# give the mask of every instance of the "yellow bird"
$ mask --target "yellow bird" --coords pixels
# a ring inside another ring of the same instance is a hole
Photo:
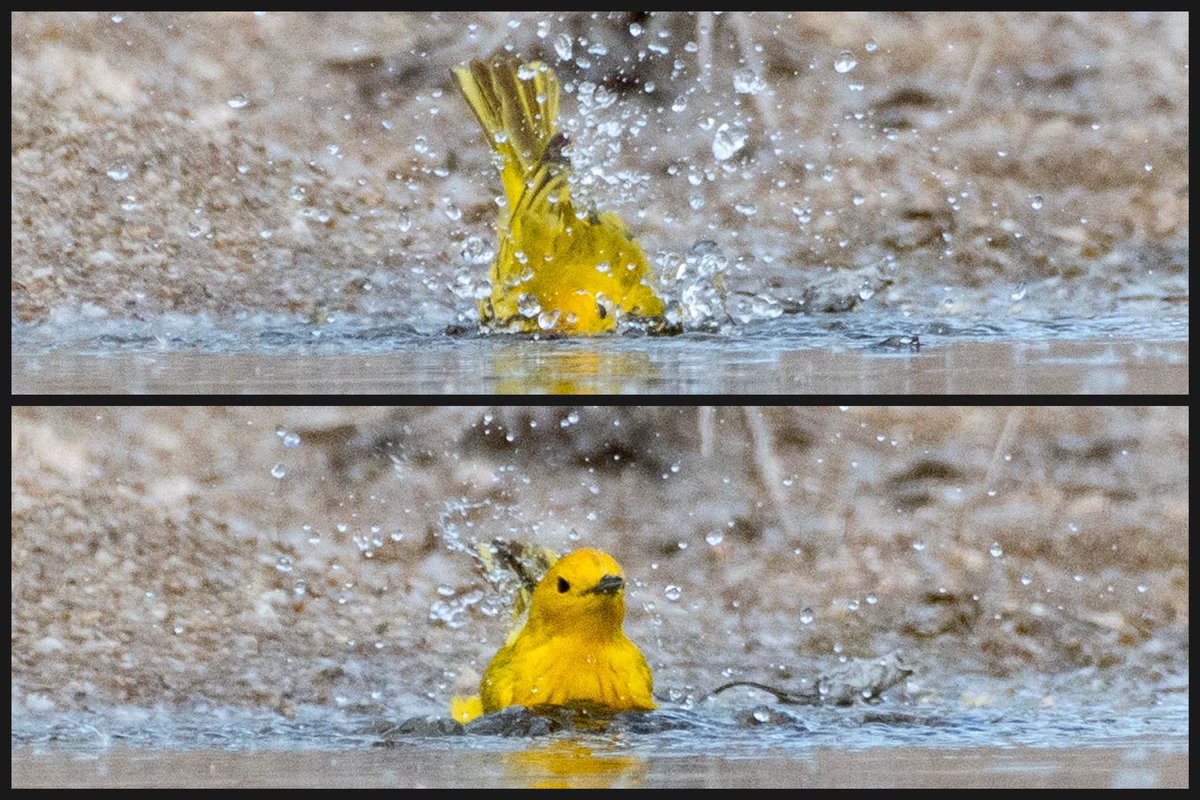
[[[483,713],[491,713],[512,705],[581,705],[615,711],[656,709],[652,695],[652,673],[641,651],[623,632],[625,581],[621,567],[610,555],[595,549],[580,549],[556,561],[534,589],[526,622],[493,657],[482,678],[479,697],[452,697],[452,716],[464,723]]]
[[[478,303],[483,326],[496,330],[590,334],[614,330],[619,317],[661,318],[665,305],[649,283],[653,276],[643,251],[616,213],[575,208],[569,189],[570,162],[564,152],[568,137],[556,130],[561,91],[554,70],[541,61],[522,63],[511,54],[503,53],[452,70],[460,89],[480,123],[489,142],[502,159],[502,179],[506,202],[498,218],[499,246],[490,270],[491,295]]]

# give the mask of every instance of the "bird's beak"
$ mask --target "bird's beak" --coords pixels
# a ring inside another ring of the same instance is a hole
[[[584,592],[586,594],[614,594],[621,590],[625,584],[624,579],[619,575],[605,575],[595,586],[594,586]]]

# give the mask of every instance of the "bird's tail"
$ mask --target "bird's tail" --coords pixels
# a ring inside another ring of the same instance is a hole
[[[468,67],[454,67],[452,72],[463,94],[479,121],[491,145],[504,159],[504,182],[510,209],[518,202],[528,179],[544,161],[555,137],[560,95],[558,80],[553,70],[541,61],[523,63],[510,54],[502,53],[483,60],[472,61]],[[556,159],[562,157],[551,150],[549,156]]]

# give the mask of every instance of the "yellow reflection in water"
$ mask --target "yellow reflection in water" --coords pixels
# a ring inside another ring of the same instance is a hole
[[[574,740],[558,740],[551,742],[533,744],[530,749],[504,754],[504,766],[509,785],[518,785],[533,788],[582,788],[643,787],[647,765],[641,758],[620,752],[614,745],[603,749],[590,746]]]
[[[496,351],[491,372],[497,379],[495,391],[502,394],[512,393],[529,394],[547,393],[552,394],[624,393],[636,387],[640,391],[660,378],[659,370],[646,353],[559,348],[553,343],[540,346],[536,343],[523,342],[518,346],[504,347]]]

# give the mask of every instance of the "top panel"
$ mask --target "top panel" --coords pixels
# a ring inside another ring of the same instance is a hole
[[[1186,14],[831,14],[711,12],[286,14],[252,12],[181,14],[104,13],[12,15],[12,389],[14,394],[191,393],[1007,394],[1188,394],[1188,18]]]

